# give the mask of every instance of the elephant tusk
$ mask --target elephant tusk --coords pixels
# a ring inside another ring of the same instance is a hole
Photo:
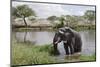
[[[59,33],[63,34],[65,33],[59,30]]]
[[[58,38],[58,40],[53,44],[58,44],[60,40],[60,38]]]
[[[55,44],[59,43],[57,42],[53,43]]]

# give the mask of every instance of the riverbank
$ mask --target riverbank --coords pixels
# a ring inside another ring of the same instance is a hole
[[[24,26],[17,26],[19,27],[14,26],[14,28],[12,25],[12,30],[17,31],[24,31],[37,30],[41,30],[39,31],[44,30],[57,30],[58,28],[47,26],[49,27],[41,27],[37,26],[37,27],[28,26],[27,28]],[[82,30],[80,31],[85,30],[95,30],[96,28],[96,26],[94,25],[77,25],[79,26],[70,27],[73,29],[78,31]]]
[[[53,49],[52,44],[45,45],[39,46],[33,44],[29,42],[24,43],[22,42],[16,42],[16,40],[12,40],[12,65],[24,65],[39,64],[46,64],[57,63],[61,63],[65,62],[65,63],[69,62],[73,62],[86,61],[95,61],[95,54],[94,54],[90,56],[86,56],[82,55],[74,57],[71,57],[70,60],[67,56],[65,59],[66,60],[61,61],[57,60],[57,57],[56,59],[57,55],[56,57],[53,52],[54,52]]]

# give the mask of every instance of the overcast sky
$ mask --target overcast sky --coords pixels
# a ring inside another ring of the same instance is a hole
[[[17,2],[13,1],[12,4],[13,7],[20,5],[26,4],[27,5],[34,10],[37,16],[41,18],[46,18],[53,15],[57,16],[66,15],[81,15],[79,16],[83,15],[86,10],[95,10],[95,7],[93,6],[84,6],[74,5],[70,5],[56,4],[52,4],[42,3],[38,3],[24,2]]]

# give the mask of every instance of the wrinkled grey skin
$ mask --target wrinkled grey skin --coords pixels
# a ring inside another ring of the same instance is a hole
[[[64,48],[66,52],[66,55],[73,54],[74,53],[81,52],[82,42],[80,34],[77,32],[68,27],[62,27],[64,28],[60,28],[55,34],[53,41],[54,50],[55,54],[59,54],[59,52],[57,48],[58,42],[59,44],[62,40],[63,42]],[[70,48],[70,52],[69,50]]]

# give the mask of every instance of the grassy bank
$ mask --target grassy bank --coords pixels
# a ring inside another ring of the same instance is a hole
[[[60,27],[48,27],[50,28],[46,27],[40,27],[42,28],[36,27],[38,28],[32,27],[26,27],[28,28],[24,27],[14,27],[13,30],[16,31],[29,31],[36,30],[34,31],[45,30],[56,30]],[[89,30],[95,30],[96,28],[96,26],[94,25],[80,25],[71,27],[73,29],[78,31]]]
[[[94,25],[77,25],[79,26],[71,27],[74,29],[79,31],[86,30],[95,30],[96,28],[96,26]]]
[[[96,26],[94,25],[78,25],[74,26],[68,26],[71,28],[75,30],[79,31],[82,30],[80,31],[85,30],[95,30],[96,28]],[[61,27],[58,26],[56,26],[52,29],[57,29]]]
[[[12,64],[15,65],[20,65],[33,64],[40,64],[51,63],[55,63],[56,62],[54,57],[51,55],[50,56],[51,52],[51,48],[50,50],[51,47],[47,45],[41,46],[37,46],[32,44],[22,43],[13,43],[12,46]]]
[[[95,55],[89,56],[84,56],[82,55],[78,57],[77,56],[73,58],[74,57],[70,57],[70,60],[67,56],[64,61],[58,61],[56,57],[58,56],[54,56],[52,44],[48,45],[39,46],[35,45],[34,45],[31,43],[19,43],[15,41],[13,42],[12,43],[12,65],[20,65],[35,64],[44,64],[55,63],[64,62],[68,62],[83,61],[94,61],[95,59]]]

